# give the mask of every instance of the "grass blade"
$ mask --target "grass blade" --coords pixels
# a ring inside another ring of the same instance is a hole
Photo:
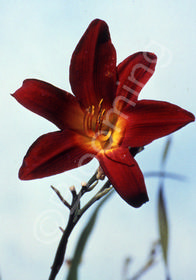
[[[165,261],[166,274],[169,275],[168,272],[168,239],[169,231],[168,220],[167,216],[165,198],[164,200],[163,186],[161,185],[159,189],[158,200],[158,217],[159,231],[161,244],[163,255],[164,263]],[[168,275],[167,278],[168,279],[169,279]]]
[[[83,253],[89,237],[94,227],[98,213],[101,207],[110,196],[113,192],[111,190],[108,195],[105,196],[97,206],[94,211],[89,220],[87,224],[83,230],[78,241],[73,258],[71,262],[71,264],[67,278],[67,280],[77,280],[78,278],[78,269],[82,256]]]
[[[166,160],[168,156],[171,145],[172,139],[171,137],[168,137],[166,143],[163,153],[161,162],[162,168],[165,164]]]

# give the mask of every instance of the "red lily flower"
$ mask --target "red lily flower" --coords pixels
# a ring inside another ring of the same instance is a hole
[[[75,96],[52,85],[42,81],[33,79],[25,80],[21,88],[13,94],[17,101],[30,110],[54,123],[61,130],[43,135],[36,140],[27,152],[19,172],[19,179],[26,180],[40,178],[60,173],[85,164],[95,156],[99,161],[102,168],[116,190],[126,202],[135,207],[141,206],[144,202],[149,201],[142,172],[129,150],[131,148],[144,146],[156,139],[169,134],[173,132],[194,120],[194,115],[175,105],[165,102],[146,100],[137,100],[140,91],[152,75],[156,64],[156,57],[153,53],[139,52],[128,57],[116,67],[116,51],[111,42],[108,26],[104,21],[97,19],[92,22],[79,42],[72,56],[70,68],[70,83]]]

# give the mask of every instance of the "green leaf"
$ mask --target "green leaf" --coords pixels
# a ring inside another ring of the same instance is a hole
[[[158,208],[158,214],[159,230],[160,238],[163,254],[164,261],[167,268],[168,254],[168,222],[166,210],[166,205],[163,192],[163,189],[162,184],[159,189]]]
[[[173,172],[157,171],[152,171],[148,172],[144,172],[143,174],[145,178],[150,177],[158,177],[162,179],[164,178],[171,179],[179,181],[186,181],[186,177],[180,174],[172,173]]]
[[[128,257],[124,259],[123,266],[122,275],[122,279],[127,280],[125,279],[129,279],[128,278],[127,274],[128,276],[128,272],[131,262],[132,262],[132,258]]]
[[[164,166],[169,153],[170,145],[171,147],[172,138],[170,137],[168,137],[166,143],[162,157],[161,163],[162,167]]]
[[[87,224],[83,230],[81,234],[77,244],[76,247],[69,271],[67,278],[67,280],[77,280],[78,278],[78,269],[82,256],[84,250],[87,243],[89,237],[92,231],[96,221],[98,213],[101,207],[105,202],[111,195],[113,192],[114,191],[110,191],[99,203],[95,209],[89,220]]]

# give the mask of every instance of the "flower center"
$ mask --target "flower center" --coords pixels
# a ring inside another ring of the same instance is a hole
[[[112,141],[112,136],[113,130],[111,126],[105,125],[104,120],[104,119],[106,115],[106,110],[103,106],[103,99],[101,99],[97,107],[97,108],[93,105],[89,106],[85,113],[83,121],[83,126],[85,134],[93,140],[93,141],[98,142],[102,146],[99,148],[105,149]],[[96,145],[98,144],[97,142]]]
[[[86,135],[90,138],[91,138],[91,144],[97,151],[103,149],[109,149],[113,147],[113,146],[117,147],[122,137],[122,129],[117,125],[116,124],[118,121],[118,117],[114,112],[113,114],[112,109],[111,109],[107,111],[106,110],[103,106],[103,99],[101,99],[97,107],[93,105],[90,106],[86,109],[83,121],[83,128]]]

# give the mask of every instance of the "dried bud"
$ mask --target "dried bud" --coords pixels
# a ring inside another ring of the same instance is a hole
[[[76,193],[76,190],[74,184],[73,186],[69,186],[71,187],[69,188],[72,193]]]
[[[104,180],[105,176],[104,172],[101,166],[100,165],[97,171],[97,175],[96,176],[98,180]]]
[[[133,157],[134,157],[139,153],[144,150],[144,147],[129,147],[129,151]]]
[[[87,183],[83,181],[82,180],[81,185],[82,187],[86,187]]]

